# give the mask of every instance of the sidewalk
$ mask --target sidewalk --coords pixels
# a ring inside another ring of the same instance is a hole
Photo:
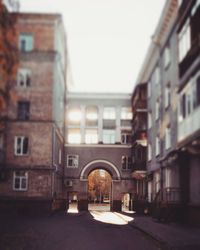
[[[160,223],[155,220],[151,217],[147,216],[141,216],[137,215],[134,217],[134,221],[130,223],[130,225],[138,229],[160,243],[162,247],[162,249],[185,250],[200,250],[200,227],[195,227],[183,225],[179,225],[174,223],[164,224],[166,223]]]

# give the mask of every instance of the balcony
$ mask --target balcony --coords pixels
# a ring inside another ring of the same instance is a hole
[[[178,128],[178,142],[180,142],[186,139],[190,136],[194,134],[196,132],[200,130],[200,118],[199,120],[200,114],[200,107],[197,108],[197,109],[182,121],[179,123]]]
[[[147,100],[139,100],[139,98],[135,104],[133,104],[133,112],[146,111],[147,109]]]
[[[180,78],[182,77],[191,66],[195,60],[199,57],[200,51],[200,35],[198,35],[192,43],[191,49],[190,50],[187,54],[185,58],[180,62],[179,67],[179,74]]]
[[[180,203],[180,190],[179,188],[175,188],[169,187],[170,188],[165,188],[163,191],[163,201],[167,203]]]
[[[142,159],[144,160],[134,160],[133,163],[133,171],[146,171],[146,159]]]

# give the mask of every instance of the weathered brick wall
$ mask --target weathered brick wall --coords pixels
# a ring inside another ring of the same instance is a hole
[[[54,50],[54,20],[55,18],[53,16],[49,15],[41,16],[43,15],[30,15],[32,14],[25,15],[21,14],[18,18],[18,23],[17,21],[16,29],[18,34],[23,33],[27,33],[34,34],[34,50],[42,50],[47,51]]]
[[[51,167],[52,163],[52,124],[44,122],[45,123],[39,122],[13,122],[8,124],[7,143],[7,149],[6,160],[8,165],[19,167],[23,166],[32,167],[40,166],[43,167]],[[14,136],[28,136],[29,140],[29,147],[27,156],[14,156]]]
[[[38,170],[28,171],[28,190],[26,191],[17,191],[13,190],[13,171],[11,170],[7,172],[7,179],[5,182],[1,182],[0,184],[1,188],[0,189],[0,193],[1,197],[9,197],[11,196],[17,198],[38,198],[51,198],[52,194],[52,178],[51,173],[50,171],[42,170]]]

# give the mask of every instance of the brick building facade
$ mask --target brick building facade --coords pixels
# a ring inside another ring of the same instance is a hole
[[[6,125],[5,150],[5,160],[4,165],[1,170],[0,193],[1,201],[1,209],[7,209],[8,205],[13,208],[16,206],[16,211],[28,207],[34,210],[41,205],[45,210],[51,210],[53,200],[57,199],[62,199],[63,158],[65,121],[64,117],[65,113],[66,89],[65,75],[66,69],[66,45],[65,34],[61,16],[48,14],[14,14],[16,19],[16,43],[19,49],[19,61],[18,70],[15,83],[10,91],[13,97],[8,106],[8,113]]]

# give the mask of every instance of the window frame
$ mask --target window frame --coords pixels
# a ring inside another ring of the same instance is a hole
[[[67,162],[66,167],[69,168],[78,168],[79,166],[79,155],[75,154],[67,154]],[[70,159],[72,162],[72,164],[69,164]]]
[[[28,172],[26,171],[14,171],[13,174],[13,190],[16,191],[27,191],[28,189]],[[17,189],[16,184],[16,180],[19,180],[19,186]],[[23,187],[23,182],[25,179],[25,187]],[[17,175],[17,172],[19,172],[19,175]],[[20,174],[23,172],[25,174]]]
[[[31,70],[26,68],[20,68],[19,70],[18,68],[17,77],[17,86],[21,88],[29,88],[31,85]],[[24,82],[23,83],[23,84],[20,83]]]
[[[27,156],[29,151],[29,140],[28,136],[15,136],[14,141],[14,155],[17,156]],[[25,153],[23,153],[23,147],[24,147],[23,143],[25,143],[25,139],[27,139],[27,152]],[[19,137],[21,139],[20,152],[21,153],[16,152],[18,151],[18,141]]]
[[[34,48],[34,38],[32,33],[23,33],[23,32],[19,34],[19,50],[22,52],[32,52]],[[22,43],[22,42],[24,42],[23,46]]]
[[[131,157],[127,155],[122,155],[121,160],[121,166],[122,170],[131,170],[132,168],[132,157]],[[125,167],[126,168],[123,167],[124,165]]]
[[[17,119],[21,121],[31,120],[30,119],[30,102],[28,101],[18,101],[17,106]]]

